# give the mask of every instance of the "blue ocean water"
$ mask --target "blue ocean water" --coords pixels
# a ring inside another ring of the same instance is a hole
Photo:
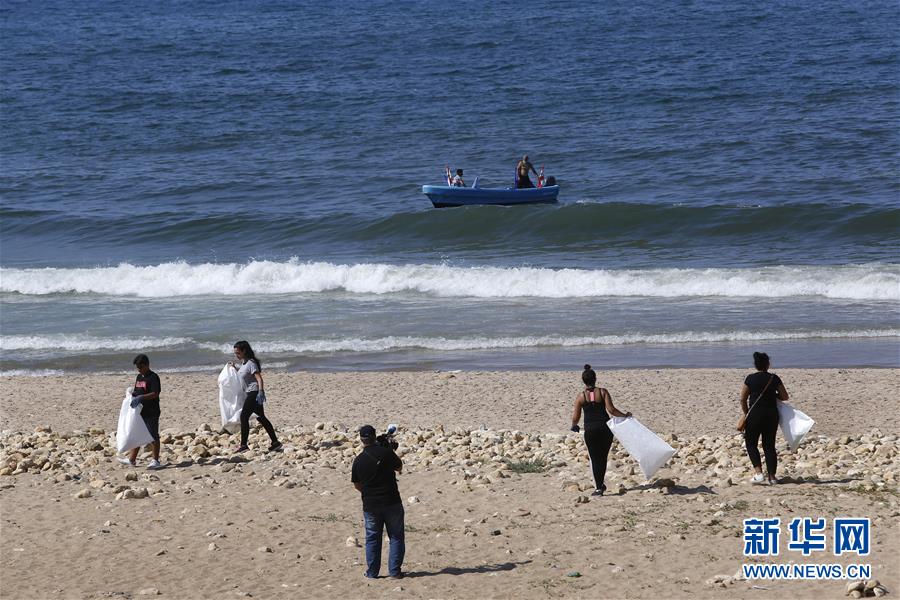
[[[161,2],[138,6],[113,2],[0,4],[0,364],[3,373],[119,369],[136,350],[148,350],[163,371],[218,365],[235,339],[248,338],[274,363],[290,368],[576,368],[586,361],[607,366],[743,366],[752,349],[771,349],[779,365],[900,365],[900,46],[894,31],[900,11],[896,2],[743,2],[477,3],[397,2]],[[433,210],[419,187],[439,182],[445,164],[488,186],[509,186],[516,160],[526,153],[562,184],[559,206]]]

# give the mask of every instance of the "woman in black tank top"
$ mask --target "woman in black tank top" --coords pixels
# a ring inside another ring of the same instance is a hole
[[[613,439],[613,435],[607,424],[610,416],[631,417],[631,412],[623,413],[613,405],[609,392],[603,388],[596,387],[596,373],[587,363],[581,376],[586,388],[576,398],[572,421],[571,431],[576,432],[581,431],[578,424],[584,412],[584,437],[591,461],[591,466],[596,488],[592,495],[601,497],[606,489],[604,482],[609,450]]]

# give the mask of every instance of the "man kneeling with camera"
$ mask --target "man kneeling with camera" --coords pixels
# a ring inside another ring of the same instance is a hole
[[[365,544],[367,567],[365,577],[377,579],[380,569],[383,531],[386,527],[390,542],[388,567],[390,578],[403,578],[401,568],[405,552],[404,523],[404,509],[399,492],[395,472],[402,472],[402,462],[395,452],[398,446],[392,437],[397,426],[391,426],[386,434],[376,437],[376,430],[370,425],[363,425],[358,432],[364,447],[362,453],[354,460],[351,479],[356,489],[361,492],[366,534]]]

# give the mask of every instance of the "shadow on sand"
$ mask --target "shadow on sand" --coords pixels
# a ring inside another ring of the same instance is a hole
[[[164,463],[155,471],[160,471],[173,469],[177,469],[188,468],[197,465],[196,461],[190,460],[184,460],[179,462],[173,463]]]
[[[717,495],[716,491],[705,485],[690,487],[676,484],[672,486],[665,486],[668,490],[668,495],[685,495],[704,494]],[[659,488],[660,486],[656,483],[649,483],[630,488],[626,488],[625,492],[633,492]]]
[[[424,577],[442,575],[454,575],[477,574],[489,573],[505,571],[510,571],[520,566],[533,562],[529,560],[527,561],[502,563],[469,567],[446,567],[437,571],[413,571],[404,573],[404,578]]]
[[[846,477],[842,479],[820,479],[812,477],[813,478],[796,478],[788,476],[778,479],[778,484],[794,484],[798,485],[803,484],[812,484],[816,485],[833,484],[845,484],[857,482],[862,482],[863,478],[851,477]]]

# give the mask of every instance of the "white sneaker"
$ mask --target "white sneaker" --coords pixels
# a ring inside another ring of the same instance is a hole
[[[158,460],[154,459],[152,460],[151,460],[147,467],[147,469],[154,470],[163,468],[163,466]]]
[[[750,483],[754,485],[768,485],[768,481],[762,473],[754,475],[750,480]]]
[[[136,463],[130,462],[132,461],[128,458],[124,457],[117,457],[117,461],[121,464],[132,467],[136,466]]]

